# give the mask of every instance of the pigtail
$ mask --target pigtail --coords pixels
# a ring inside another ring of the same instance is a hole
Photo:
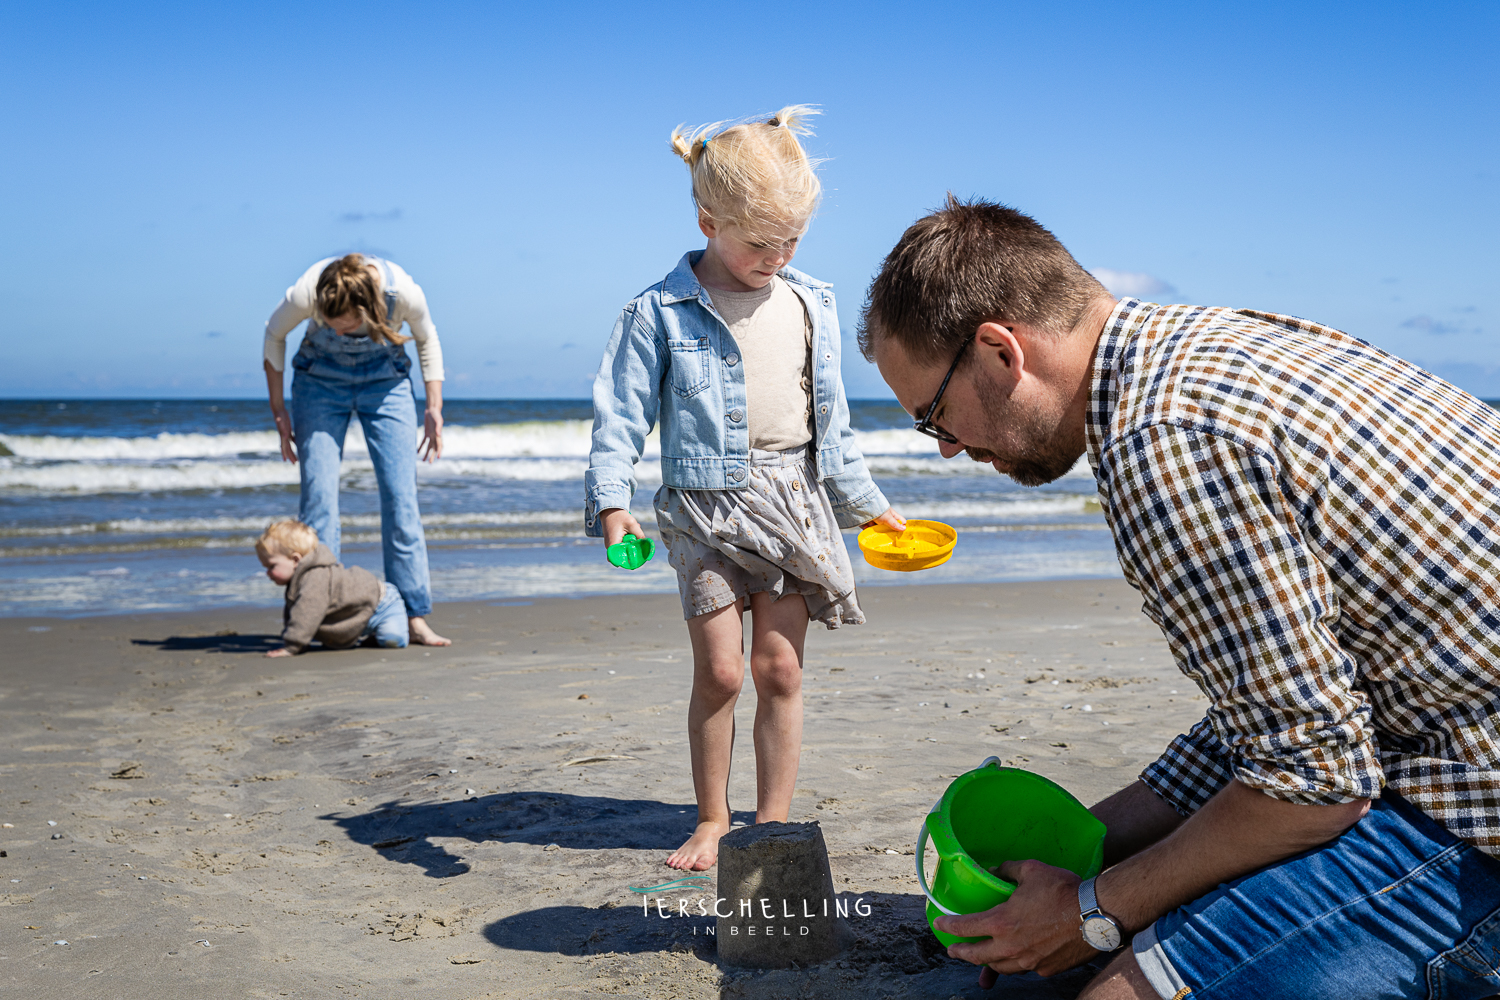
[[[806,120],[812,116],[822,113],[817,107],[810,105],[792,105],[781,108],[767,123],[776,128],[783,128],[796,135],[813,135],[813,130]]]

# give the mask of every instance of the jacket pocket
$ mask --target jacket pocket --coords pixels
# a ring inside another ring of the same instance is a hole
[[[703,390],[709,383],[709,343],[707,337],[690,340],[667,340],[669,355],[669,375],[673,391],[680,396],[689,397]]]

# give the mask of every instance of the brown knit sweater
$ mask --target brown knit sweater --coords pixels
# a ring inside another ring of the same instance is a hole
[[[374,612],[383,594],[383,585],[372,573],[359,567],[347,568],[335,560],[327,546],[320,542],[313,551],[300,560],[286,588],[283,639],[288,649],[295,653],[302,653],[315,638],[330,648],[346,647],[355,643]]]

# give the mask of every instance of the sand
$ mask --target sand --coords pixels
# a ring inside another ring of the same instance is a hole
[[[0,896],[0,994],[33,997],[623,997],[656,998],[1073,996],[1087,971],[1045,981],[1020,977],[980,992],[974,967],[947,958],[926,929],[911,857],[919,821],[952,778],[992,754],[1055,779],[1089,804],[1124,785],[1205,707],[1175,666],[1133,592],[1117,580],[1052,583],[865,588],[860,597],[872,624],[808,636],[805,745],[791,820],[821,822],[837,890],[869,911],[849,919],[858,941],[840,960],[805,970],[750,972],[716,965],[710,917],[661,917],[628,888],[660,884],[674,875],[660,863],[693,829],[693,799],[684,725],[691,663],[676,595],[443,605],[433,622],[456,641],[450,649],[316,651],[290,660],[261,657],[279,627],[279,610],[55,620],[1,619],[0,714]],[[749,733],[755,692],[746,682],[732,794],[738,820],[751,820],[755,793]]]

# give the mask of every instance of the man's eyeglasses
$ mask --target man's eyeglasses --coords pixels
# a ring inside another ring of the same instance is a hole
[[[948,384],[964,355],[972,338],[963,343],[939,386],[936,394],[925,410],[923,416],[914,423],[914,430],[948,444],[959,444],[958,439],[935,423],[933,419]]]

